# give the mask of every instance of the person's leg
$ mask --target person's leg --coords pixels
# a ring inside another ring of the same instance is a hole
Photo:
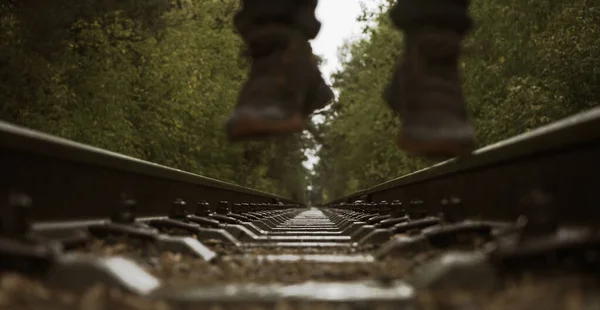
[[[253,64],[248,79],[243,86],[239,95],[238,103],[233,114],[227,122],[226,129],[230,140],[236,140],[266,136],[287,134],[302,131],[308,115],[317,109],[325,106],[333,97],[333,93],[323,80],[308,40],[316,37],[320,28],[320,24],[315,17],[314,13],[318,0],[242,0],[242,7],[235,17],[235,25],[246,45]]]
[[[474,146],[474,131],[469,121],[463,96],[458,67],[462,40],[466,32],[471,28],[472,22],[468,15],[469,0],[398,0],[390,14],[395,26],[404,31],[405,52],[402,58],[398,60],[392,79],[385,92],[385,98],[391,108],[402,116],[402,124],[396,142],[401,149],[418,155],[452,157],[470,152]]]

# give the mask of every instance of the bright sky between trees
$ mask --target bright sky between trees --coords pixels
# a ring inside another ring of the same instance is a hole
[[[324,58],[324,62],[321,68],[322,73],[327,82],[330,83],[330,75],[340,68],[340,62],[338,58],[338,49],[342,46],[344,42],[360,34],[361,28],[357,18],[361,13],[360,0],[319,0],[316,12],[317,19],[321,22],[321,29],[318,36],[311,42],[314,53]],[[318,159],[315,155],[316,150],[305,150],[308,160],[303,163],[306,168],[311,169]],[[376,3],[376,0],[361,0],[366,4]]]
[[[360,33],[360,25],[356,20],[361,12],[361,8],[358,0],[320,0],[316,12],[317,19],[322,23],[320,34],[312,42],[314,52],[318,55],[324,57],[325,62],[321,69],[324,76],[329,83],[330,74],[339,68],[340,63],[337,57],[337,51],[342,46],[345,41]]]

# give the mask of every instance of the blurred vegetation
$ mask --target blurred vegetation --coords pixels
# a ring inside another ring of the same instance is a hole
[[[301,200],[305,192],[307,171],[301,164],[305,157],[302,149],[310,146],[312,141],[299,135],[278,141],[232,145],[227,142],[223,130],[224,123],[236,102],[239,85],[245,78],[249,65],[249,60],[239,57],[242,42],[233,30],[232,18],[238,6],[238,0],[211,1],[207,0],[84,1],[78,0],[30,0],[14,1],[0,0],[0,119],[70,139],[161,164]]]
[[[237,0],[55,0],[0,0],[0,119],[74,140],[165,165],[302,200],[307,184],[311,185],[314,200],[331,199],[423,168],[433,163],[399,153],[392,142],[401,121],[387,109],[380,95],[391,74],[394,61],[402,52],[402,34],[392,27],[387,15],[390,0],[376,11],[365,10],[359,20],[364,23],[364,37],[347,43],[341,50],[342,69],[332,76],[340,97],[329,110],[321,111],[325,122],[311,125],[311,135],[298,135],[284,139],[231,145],[226,140],[222,126],[236,102],[238,89],[249,68],[248,60],[239,56],[242,45],[232,26],[232,18],[239,5]],[[600,97],[600,3],[596,0],[505,0],[501,1],[473,1],[471,11],[477,26],[466,39],[464,56],[461,62],[467,101],[476,126],[480,147],[501,140],[597,105]],[[312,175],[300,164],[306,157],[303,150],[316,148],[321,159]]]
[[[466,99],[476,127],[478,144],[484,146],[590,108],[600,104],[600,2],[596,0],[505,0],[501,1],[473,1],[470,10],[477,25],[465,40],[464,54],[461,61]],[[402,34],[393,28],[387,14],[390,0],[377,11],[365,11],[363,15],[365,37],[348,43],[340,52],[343,61],[342,69],[333,76],[335,86],[340,92],[339,99],[325,115],[325,122],[317,127],[322,145],[318,153],[321,159],[315,170],[313,199],[329,200],[429,166],[434,163],[402,154],[395,148],[393,141],[401,120],[391,113],[385,105],[380,95],[392,72],[394,61],[403,52]]]

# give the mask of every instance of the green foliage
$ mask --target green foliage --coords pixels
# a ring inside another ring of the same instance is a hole
[[[600,2],[593,0],[508,0],[504,1],[473,1],[470,10],[478,26],[465,40],[465,52],[461,62],[466,98],[476,127],[479,145],[484,146],[598,105],[600,96]],[[335,86],[340,92],[339,99],[326,116],[325,123],[319,126],[318,131],[322,146],[318,153],[321,159],[316,168],[314,184],[317,197],[327,200],[427,167],[433,163],[402,154],[393,146],[393,140],[400,122],[386,107],[380,95],[390,76],[395,59],[402,53],[402,34],[393,28],[387,16],[386,8],[378,12],[366,12],[363,16],[367,37],[350,43],[341,50],[343,69],[334,75]]]
[[[183,0],[159,6],[162,10],[157,13],[157,1],[125,1],[114,7],[102,7],[95,11],[88,8],[85,14],[70,16],[78,4],[70,0],[60,0],[53,4],[65,10],[48,11],[48,19],[31,21],[42,13],[35,11],[35,3],[19,6],[0,4],[0,118],[4,120],[74,140],[176,168],[299,199],[303,197],[307,173],[300,163],[305,159],[302,149],[307,139],[298,135],[276,142],[257,142],[232,145],[225,138],[223,125],[236,102],[238,88],[247,75],[248,61],[238,56],[242,42],[234,32],[231,21],[239,1]],[[44,29],[44,37],[40,36],[38,29]]]
[[[324,112],[325,122],[310,128],[314,141],[303,135],[275,141],[228,144],[223,133],[223,124],[235,104],[238,90],[248,71],[248,60],[238,56],[242,44],[230,23],[238,5],[238,0],[199,0],[97,1],[93,3],[71,0],[0,1],[0,118],[35,129],[158,163],[302,200],[307,183],[312,185],[316,198],[331,199],[428,166],[433,163],[399,153],[392,142],[401,121],[385,106],[380,95],[389,78],[394,62],[402,52],[402,34],[392,27],[386,12],[388,6],[381,6],[378,11],[365,12],[359,19],[364,23],[364,38],[347,44],[341,51],[343,69],[332,77],[340,96],[330,110]],[[482,146],[501,140],[597,105],[600,97],[600,4],[595,0],[508,0],[504,1],[472,1],[471,12],[478,25],[465,41],[465,54],[461,61],[467,101],[477,129],[478,143]],[[305,158],[303,150],[317,145],[320,160],[312,178],[300,164]]]

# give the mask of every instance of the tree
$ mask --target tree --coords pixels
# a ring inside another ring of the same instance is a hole
[[[476,127],[479,146],[487,145],[598,105],[600,96],[600,50],[597,40],[600,29],[600,3],[592,0],[553,1],[537,0],[511,0],[502,2],[486,1],[474,1],[469,9],[478,25],[466,39],[461,65],[467,102]],[[334,85],[341,94],[320,129],[322,144],[318,154],[321,159],[316,168],[314,186],[324,200],[335,198],[426,167],[434,163],[400,153],[392,144],[401,120],[386,107],[380,95],[390,76],[394,62],[402,53],[402,34],[393,28],[387,14],[387,7],[383,7],[378,13],[366,12],[363,16],[366,36],[343,47],[340,52],[343,63],[342,69],[333,75]]]
[[[302,149],[307,139],[299,134],[275,143],[271,141],[229,144],[224,134],[223,126],[237,99],[237,91],[246,77],[250,62],[239,54],[243,44],[234,31],[231,20],[238,7],[238,0],[211,1],[207,0],[151,1],[97,1],[94,7],[79,1],[61,0],[50,3],[38,0],[28,0],[23,2],[3,3],[0,7],[0,119],[153,162],[231,182],[300,199],[304,196],[306,171],[301,164],[305,157]]]

